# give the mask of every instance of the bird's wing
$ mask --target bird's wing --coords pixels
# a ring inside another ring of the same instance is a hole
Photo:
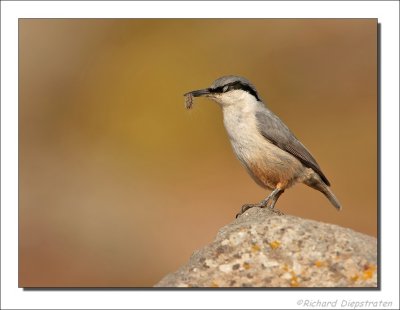
[[[313,157],[303,144],[299,141],[289,129],[278,117],[267,110],[257,111],[256,114],[257,126],[261,134],[269,141],[275,145],[296,157],[299,160],[307,167],[312,168],[329,187],[330,183],[321,170],[315,159]]]

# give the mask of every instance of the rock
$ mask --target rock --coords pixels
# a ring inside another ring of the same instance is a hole
[[[188,263],[175,272],[165,276],[155,287],[377,287],[377,239],[340,226],[284,215],[280,216],[266,209],[252,208],[230,224],[222,228],[213,242],[193,254]]]

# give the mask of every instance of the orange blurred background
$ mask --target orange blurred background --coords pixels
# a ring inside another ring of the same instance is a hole
[[[154,285],[165,275],[187,261],[192,252],[213,240],[219,228],[231,222],[243,203],[259,202],[269,194],[251,179],[233,154],[223,126],[220,108],[213,101],[197,98],[192,111],[185,110],[183,92],[208,87],[219,76],[231,74],[245,76],[255,85],[264,101],[291,129],[312,153],[331,182],[333,190],[343,205],[343,212],[337,212],[322,194],[300,184],[287,191],[279,200],[278,208],[288,214],[344,226],[373,236],[377,236],[377,19],[36,19],[19,19],[19,287],[145,287]]]

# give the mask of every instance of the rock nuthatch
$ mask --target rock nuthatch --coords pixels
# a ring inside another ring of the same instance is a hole
[[[223,76],[215,81],[209,88],[193,91],[186,93],[186,107],[191,109],[193,97],[208,97],[215,101],[221,106],[223,113],[223,121],[235,154],[258,185],[264,188],[272,190],[271,194],[259,203],[243,205],[238,217],[251,207],[267,207],[273,210],[278,199],[285,190],[296,183],[301,182],[323,193],[335,208],[341,210],[341,205],[329,187],[331,185],[314,158],[306,148],[280,119],[265,106],[254,86],[245,78],[237,76]]]

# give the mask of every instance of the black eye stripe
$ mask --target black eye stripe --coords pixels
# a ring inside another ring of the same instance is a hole
[[[211,92],[218,93],[229,92],[227,91],[233,90],[240,89],[245,91],[249,93],[255,97],[258,101],[261,101],[259,97],[258,98],[258,93],[252,87],[247,84],[243,84],[240,82],[234,82],[223,86],[211,89],[210,90]]]

